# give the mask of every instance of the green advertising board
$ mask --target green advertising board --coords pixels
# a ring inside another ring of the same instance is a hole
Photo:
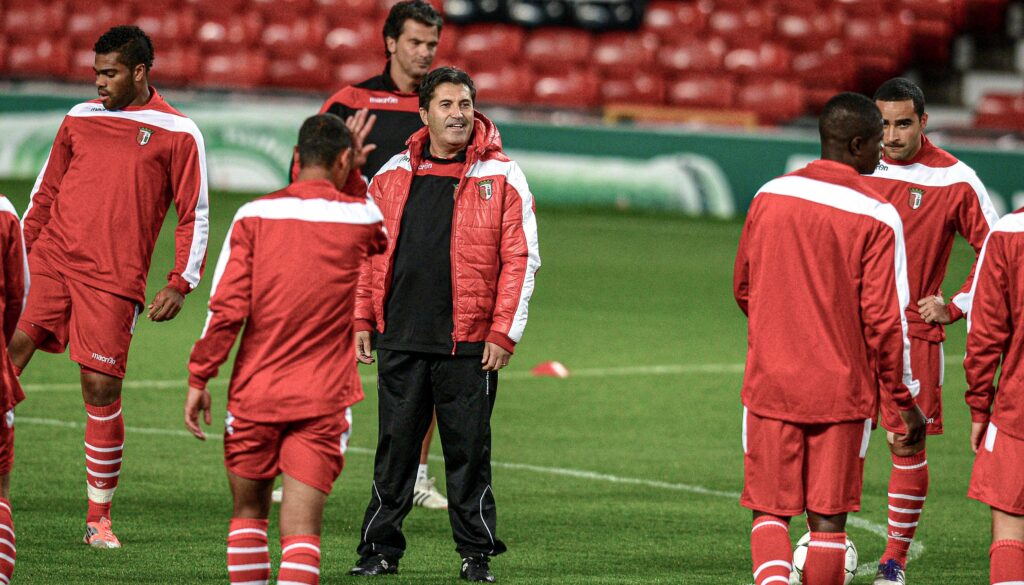
[[[553,125],[498,120],[507,153],[522,166],[539,206],[574,205],[659,210],[726,218],[743,214],[756,190],[768,180],[800,167],[818,156],[817,136],[784,132],[738,133],[734,134],[649,128]],[[300,122],[320,105],[314,102],[259,100],[237,101],[238,97],[220,101],[200,100],[182,103],[171,100],[195,120],[205,137],[210,184],[215,189],[268,193],[285,185],[292,149]],[[23,96],[0,97],[0,177],[33,178],[42,166],[64,113],[76,102],[63,97],[28,100]],[[975,169],[987,187],[1000,214],[1024,204],[1024,150],[981,149],[942,145]]]

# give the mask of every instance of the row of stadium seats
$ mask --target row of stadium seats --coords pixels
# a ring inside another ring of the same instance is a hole
[[[526,29],[506,24],[447,25],[435,63],[461,66],[479,78],[481,101],[566,107],[592,107],[615,102],[707,108],[746,108],[751,104],[764,121],[779,122],[821,106],[834,92],[852,89],[870,92],[883,80],[904,71],[910,63],[948,64],[953,37],[959,30],[985,30],[1002,20],[1007,0],[776,0],[767,3],[748,0],[654,0],[649,4],[640,31],[599,33],[567,28]],[[382,65],[381,21],[393,0],[130,0],[0,0],[0,73],[6,77],[91,80],[92,42],[114,23],[135,22],[150,34],[156,46],[155,78],[163,85],[235,89],[270,87],[324,92],[378,73]],[[772,104],[774,94],[785,95],[792,108]],[[750,99],[751,88],[768,91],[764,99]]]
[[[995,130],[1011,130],[1024,133],[1024,92],[1016,94],[1000,93],[993,93],[984,95],[978,105],[975,115],[974,125],[979,128]]]

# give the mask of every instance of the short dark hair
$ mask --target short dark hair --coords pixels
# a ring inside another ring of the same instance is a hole
[[[96,41],[93,48],[96,54],[118,53],[118,60],[130,69],[134,69],[139,64],[144,64],[148,72],[153,66],[154,54],[153,44],[147,34],[137,26],[129,25],[122,25],[111,28]]]
[[[464,85],[469,89],[472,101],[476,103],[476,91],[475,86],[470,76],[464,71],[455,67],[445,66],[436,69],[428,73],[421,82],[418,89],[419,105],[421,109],[427,109],[438,85],[445,83],[450,83],[458,85]]]
[[[919,118],[923,116],[925,112],[925,97],[920,87],[908,79],[904,78],[892,78],[881,85],[876,91],[874,95],[874,101],[899,101],[912,100],[914,109]]]
[[[425,26],[436,26],[439,35],[443,26],[443,19],[436,9],[428,2],[421,0],[404,0],[393,5],[384,24],[383,31],[383,37],[385,41],[385,57],[390,59],[390,53],[387,49],[386,38],[398,39],[402,32],[406,20],[411,19]]]
[[[302,168],[316,166],[328,168],[333,165],[340,153],[352,145],[352,136],[344,121],[338,116],[330,113],[314,115],[305,120],[300,129],[298,139],[299,164]]]
[[[825,105],[819,119],[819,131],[822,143],[830,142],[845,143],[858,136],[868,140],[882,129],[882,117],[878,107],[871,99],[862,94],[851,92],[844,92],[832,97]]]

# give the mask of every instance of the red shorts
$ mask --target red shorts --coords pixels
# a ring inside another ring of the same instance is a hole
[[[323,492],[329,494],[344,465],[344,456],[350,432],[351,410],[346,409],[344,414],[280,423],[260,423],[237,418],[228,413],[225,425],[224,449],[226,466],[229,471],[243,478],[254,480],[271,479],[282,473]]]
[[[991,423],[987,429],[974,463],[968,493],[969,497],[985,503],[994,508],[1013,515],[1024,515],[1024,441],[1000,431]]]
[[[136,322],[142,307],[134,301],[92,287],[61,275],[44,262],[31,257],[31,285],[25,309],[17,327],[28,335],[39,349],[53,353],[62,353],[70,344],[70,358],[82,366],[118,378],[124,379],[129,348]]]
[[[944,379],[944,364],[943,343],[933,342],[910,337],[911,361],[913,376],[920,384],[920,391],[915,400],[927,418],[927,435],[943,435],[942,402],[942,387]],[[907,431],[896,407],[887,392],[880,392],[881,425],[888,431],[900,435]]]
[[[760,417],[744,409],[743,437],[744,455],[744,487],[740,504],[750,509],[785,517],[797,516],[808,510],[824,515],[831,515],[859,510],[862,487],[863,465],[871,432],[871,420],[821,424],[801,424]]]
[[[0,416],[0,475],[6,475],[10,473],[13,465],[14,457],[14,410],[12,409]]]

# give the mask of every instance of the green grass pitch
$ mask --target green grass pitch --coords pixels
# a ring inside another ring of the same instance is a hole
[[[550,209],[540,202],[539,224],[543,262],[524,340],[502,378],[494,418],[494,484],[499,508],[499,532],[511,550],[491,563],[500,583],[621,584],[638,583],[747,585],[751,580],[748,539],[750,515],[736,501],[742,482],[739,393],[745,349],[745,321],[731,297],[731,271],[741,223],[610,212]],[[182,422],[187,356],[203,325],[211,273],[233,213],[249,197],[214,192],[208,275],[174,321],[162,324],[140,321],[130,357],[124,407],[127,432],[124,467],[112,512],[123,550],[98,552],[82,545],[85,487],[82,440],[85,417],[77,384],[77,368],[63,355],[38,354],[23,376],[28,398],[17,410],[17,457],[11,481],[19,552],[14,582],[40,584],[226,584],[225,543],[230,501],[222,464],[221,432],[228,367],[213,389],[215,423],[205,444],[186,435]],[[924,549],[908,568],[911,583],[975,584],[987,581],[988,509],[965,496],[972,458],[967,442],[969,419],[962,399],[964,324],[950,327],[946,376],[946,434],[928,445],[933,485],[918,534]],[[364,369],[368,399],[357,406],[348,463],[330,499],[325,515],[322,583],[348,583],[363,511],[369,499],[377,411],[371,369]],[[409,547],[398,576],[381,579],[383,583],[435,584],[456,582],[458,567],[446,514],[415,509],[405,523]],[[861,521],[849,529],[864,563],[877,560],[885,541],[870,529],[884,526],[889,462],[882,434],[875,432],[867,464]],[[162,286],[172,253],[171,230],[164,229],[150,276],[149,299]],[[560,360],[575,373],[570,379],[531,378],[527,370],[543,360]],[[954,291],[971,264],[969,249],[958,241],[945,291]],[[25,210],[29,182],[0,182],[20,213]],[[432,473],[443,475],[437,439]],[[276,520],[272,520],[271,548],[276,559]],[[791,531],[794,541],[803,531],[797,519]],[[855,583],[870,583],[871,575],[861,574]]]

